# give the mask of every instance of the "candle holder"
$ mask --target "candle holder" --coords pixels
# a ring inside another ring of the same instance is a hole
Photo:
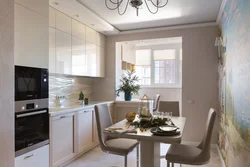
[[[153,100],[151,99],[145,94],[140,100],[139,102],[139,106],[138,110],[140,117],[147,118],[151,118],[153,114]]]

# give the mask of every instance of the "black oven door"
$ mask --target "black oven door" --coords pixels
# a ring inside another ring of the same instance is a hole
[[[49,116],[48,109],[40,109],[38,110],[25,112],[15,113],[15,147],[16,157],[43,146],[48,144],[49,142]]]
[[[15,101],[31,100],[36,99],[41,99],[48,98],[48,70],[46,69],[36,68],[20,66],[15,66]]]

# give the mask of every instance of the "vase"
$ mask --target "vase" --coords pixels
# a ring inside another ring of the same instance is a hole
[[[131,92],[126,92],[124,93],[125,101],[131,101],[132,97],[132,96]]]

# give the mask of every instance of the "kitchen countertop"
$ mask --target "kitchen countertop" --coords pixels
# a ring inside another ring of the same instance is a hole
[[[110,104],[115,102],[112,101],[90,101],[88,105],[81,105],[78,103],[67,105],[54,106],[49,108],[49,112],[50,116],[55,116],[63,114],[67,114],[68,113],[77,111],[85,109],[94,107],[95,105],[102,104]]]

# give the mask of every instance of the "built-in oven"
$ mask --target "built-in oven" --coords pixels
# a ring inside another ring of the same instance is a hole
[[[48,98],[49,94],[48,73],[48,69],[38,68],[19,66],[15,66],[15,101],[35,100],[36,99],[44,99]]]
[[[49,144],[49,113],[48,108],[40,108],[42,109],[28,110],[27,110],[19,112],[15,112],[15,153],[16,157],[17,157],[31,151]],[[28,104],[31,105],[33,104]]]

